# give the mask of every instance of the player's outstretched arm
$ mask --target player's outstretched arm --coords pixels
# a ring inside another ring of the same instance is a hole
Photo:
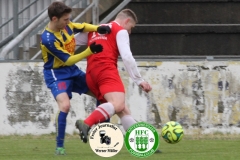
[[[137,65],[134,58],[133,59],[132,53],[130,49],[129,42],[129,35],[126,30],[122,30],[117,33],[116,41],[117,40],[118,49],[122,58],[124,65],[126,69],[130,76],[136,84],[140,86],[143,90],[147,92],[151,91],[152,88],[151,87],[146,81],[144,81],[140,74],[138,70]]]
[[[132,53],[130,49],[129,40],[129,35],[127,31],[126,30],[122,30],[117,33],[116,38],[118,49],[122,59],[125,67],[129,75],[136,84],[139,85],[144,81],[140,74],[138,70],[137,65],[134,58],[133,59]]]
[[[95,42],[91,44],[90,45],[86,50],[76,55],[71,55],[67,50],[63,49],[62,45],[58,40],[54,39],[50,39],[42,41],[41,48],[47,50],[47,52],[51,54],[55,57],[59,59],[61,61],[66,65],[69,66],[73,65],[78,62],[85,58],[93,53],[98,53],[102,51],[103,49],[102,45],[100,44],[96,44]]]
[[[103,26],[105,25],[101,26],[97,26],[85,23],[85,26],[83,31],[86,32],[91,32],[96,31],[101,34],[108,34],[112,31],[111,30],[109,26]]]
[[[65,63],[68,66],[70,66],[80,61],[93,53],[94,54],[101,52],[102,52],[103,48],[101,44],[96,44],[96,42],[93,42],[86,50],[78,54],[70,56]]]
[[[111,28],[110,27],[106,25],[107,26],[103,25],[101,26],[89,24],[90,23],[70,23],[70,25],[73,25],[74,31],[75,32],[94,32],[96,31],[101,34],[107,34],[111,32]]]

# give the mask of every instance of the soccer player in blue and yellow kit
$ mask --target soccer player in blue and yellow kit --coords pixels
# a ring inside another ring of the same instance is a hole
[[[78,54],[74,55],[75,47],[75,43],[74,34],[80,32],[87,32],[96,31],[102,34],[110,33],[110,28],[106,26],[98,26],[85,23],[72,23],[70,20],[70,16],[72,9],[61,2],[56,1],[51,4],[48,8],[48,15],[50,19],[49,23],[44,30],[41,36],[41,44],[42,55],[44,62],[44,68],[43,72],[45,81],[47,86],[51,91],[58,105],[59,109],[56,118],[56,149],[55,153],[58,155],[65,155],[64,140],[65,136],[66,120],[70,107],[70,100],[72,97],[72,91],[80,94],[84,93],[85,94],[93,95],[89,90],[87,86],[86,81],[85,73],[78,68],[75,64],[84,58],[94,53],[100,53],[103,49],[102,45],[94,43],[90,44],[88,48],[84,51]]]

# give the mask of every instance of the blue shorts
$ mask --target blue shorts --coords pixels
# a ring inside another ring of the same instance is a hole
[[[72,92],[79,93],[79,94],[86,93],[87,93],[89,89],[86,82],[86,76],[84,72],[79,69],[76,65],[71,66],[63,67],[56,69],[45,69],[43,70],[45,82],[48,88],[52,90],[51,91],[55,99],[58,94],[66,92],[71,100],[72,96]]]

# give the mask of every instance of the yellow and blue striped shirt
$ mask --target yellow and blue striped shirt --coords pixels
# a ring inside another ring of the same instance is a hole
[[[76,23],[70,22],[65,28],[59,32],[55,32],[51,30],[47,27],[44,30],[41,36],[41,42],[40,44],[42,52],[42,56],[44,61],[44,69],[53,69],[62,67],[66,66],[65,63],[71,55],[74,55],[75,47],[76,45],[74,35],[75,34],[79,32],[84,32],[82,31],[88,32],[89,30],[96,31],[97,27],[86,23]]]

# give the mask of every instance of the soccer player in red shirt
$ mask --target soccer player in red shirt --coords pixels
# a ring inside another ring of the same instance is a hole
[[[152,89],[148,82],[144,81],[139,72],[134,58],[133,58],[129,43],[129,34],[131,33],[131,29],[134,27],[137,22],[137,18],[135,14],[131,9],[125,9],[118,13],[115,20],[105,25],[109,26],[111,29],[111,34],[100,34],[96,32],[90,32],[88,35],[88,44],[91,44],[95,42],[102,45],[104,49],[101,54],[91,55],[87,57],[87,65],[86,78],[87,84],[89,88],[101,103],[84,121],[80,120],[76,120],[76,126],[80,132],[80,137],[84,143],[87,143],[88,138],[87,138],[89,129],[95,124],[102,122],[117,114],[121,120],[124,129],[126,130],[132,125],[136,123],[136,122],[131,115],[129,110],[125,104],[125,93],[124,86],[118,72],[117,65],[118,56],[120,55],[123,61],[125,67],[130,76],[136,84],[142,88],[145,92],[149,92]]]

